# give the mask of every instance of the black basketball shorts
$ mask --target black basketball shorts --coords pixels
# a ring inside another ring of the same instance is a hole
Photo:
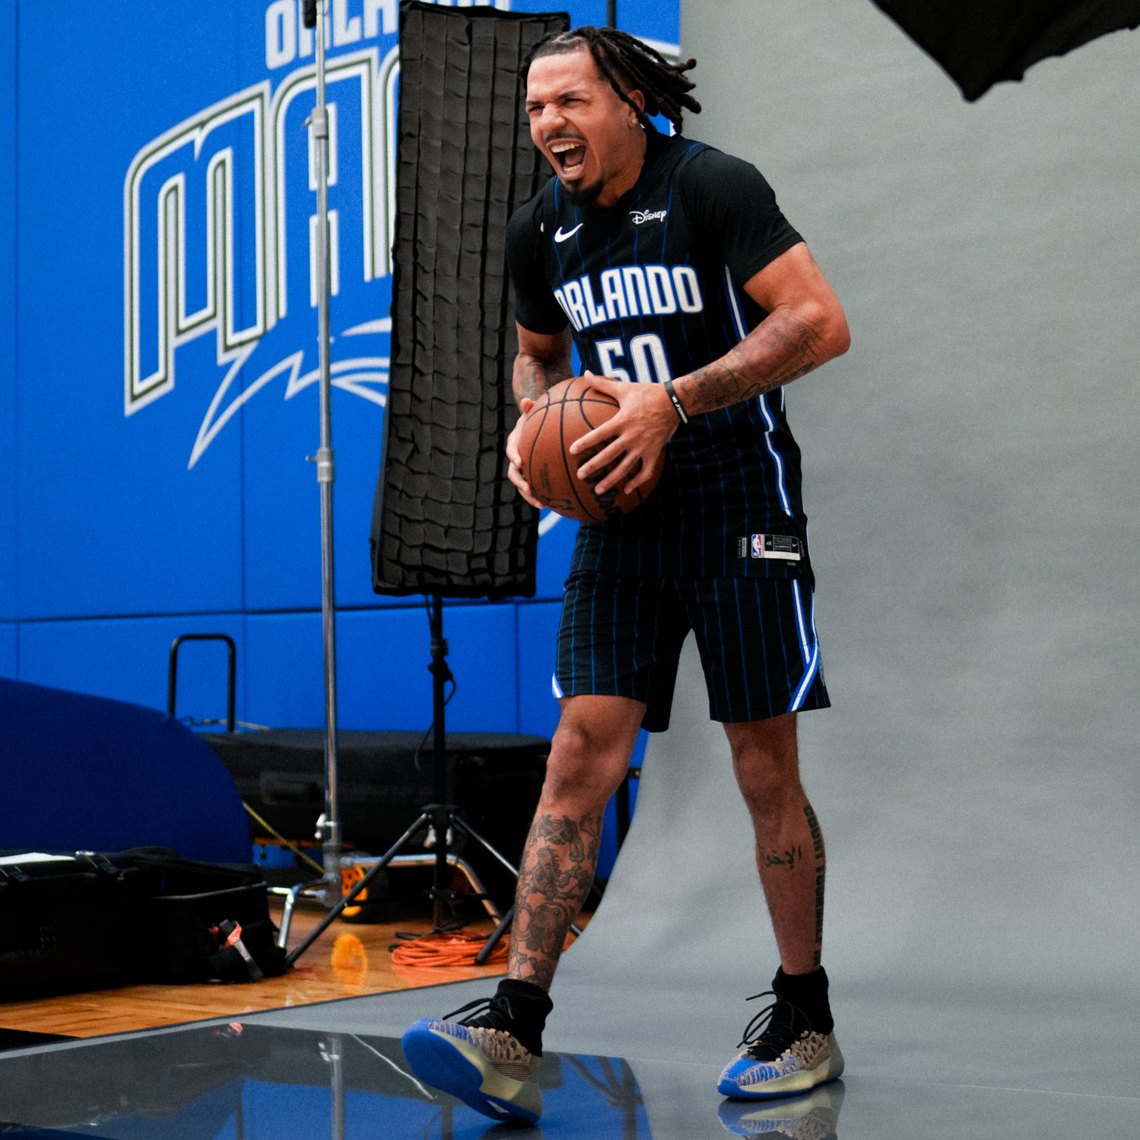
[[[559,631],[554,691],[557,698],[589,694],[623,696],[647,703],[643,726],[651,732],[667,729],[681,648],[690,630],[695,633],[708,691],[710,718],[722,722],[746,722],[830,705],[821,667],[812,587],[795,579],[754,577],[707,579],[643,579],[590,571],[573,573],[567,583]]]

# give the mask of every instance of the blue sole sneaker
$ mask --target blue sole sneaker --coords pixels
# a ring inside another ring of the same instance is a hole
[[[756,1057],[754,1044],[744,1049],[722,1071],[716,1087],[726,1097],[751,1100],[787,1096],[808,1091],[816,1086],[839,1077],[844,1070],[844,1061],[833,1033],[806,1032],[785,1047],[778,1056],[762,1059]]]
[[[440,1020],[424,1019],[414,1023],[405,1033],[401,1042],[404,1055],[415,1076],[424,1083],[454,1096],[484,1115],[498,1121],[535,1125],[542,1113],[542,1099],[538,1083],[538,1074],[541,1058],[530,1053],[509,1032]]]

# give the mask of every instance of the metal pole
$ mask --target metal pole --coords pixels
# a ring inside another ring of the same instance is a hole
[[[316,0],[316,105],[310,120],[316,157],[318,302],[320,447],[316,459],[320,501],[322,569],[322,616],[324,651],[326,800],[322,836],[327,898],[339,897],[342,847],[338,798],[336,656],[334,568],[333,488],[335,468],[331,437],[330,280],[328,209],[328,166],[329,120],[325,96],[325,16],[328,0]]]
[[[607,0],[606,9],[606,19],[607,27],[612,28],[617,28],[617,0]]]
[[[451,836],[451,806],[448,799],[445,717],[445,683],[450,674],[446,659],[449,648],[443,636],[442,597],[436,594],[431,597],[430,610],[431,645],[431,670],[433,682],[433,743],[435,803],[432,807],[433,829],[435,833],[435,871],[433,879],[433,925],[436,930],[442,930],[448,921],[444,895],[450,881],[450,873],[447,866],[448,847]]]
[[[338,1034],[331,1034],[321,1042],[320,1051],[330,1070],[331,1130],[331,1140],[344,1140],[346,1120],[345,1087],[342,1037]]]

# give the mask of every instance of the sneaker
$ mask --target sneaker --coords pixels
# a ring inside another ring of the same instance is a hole
[[[795,1005],[771,991],[752,997],[772,996],[775,1000],[752,1019],[746,1028],[740,1044],[746,1047],[723,1070],[718,1081],[717,1090],[729,1098],[758,1099],[800,1093],[839,1076],[843,1071],[843,1060],[833,1032],[825,1033],[814,1031],[807,1016]]]
[[[719,1121],[728,1132],[755,1140],[822,1140],[835,1140],[839,1113],[845,1091],[842,1081],[822,1085],[807,1094],[789,1096],[760,1102],[737,1100],[722,1100],[718,1110]]]
[[[421,1081],[458,1098],[477,1111],[495,1120],[535,1124],[543,1108],[537,1073],[542,1058],[529,1052],[510,1032],[511,1017],[509,999],[497,996],[473,1001],[441,1019],[416,1021],[403,1036],[402,1048],[410,1068]],[[449,1019],[471,1010],[467,1017],[457,1022]]]

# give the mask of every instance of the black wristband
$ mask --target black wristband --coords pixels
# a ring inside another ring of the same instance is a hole
[[[673,380],[666,380],[663,385],[667,394],[670,399],[677,414],[683,424],[688,424],[689,418],[684,409],[676,393]]]

